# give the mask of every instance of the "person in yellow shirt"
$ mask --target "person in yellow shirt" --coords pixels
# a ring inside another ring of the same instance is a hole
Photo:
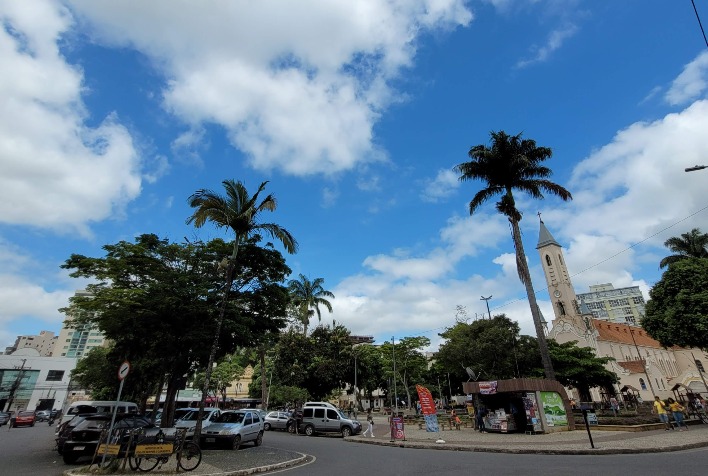
[[[655,396],[655,400],[653,406],[653,413],[657,414],[661,422],[663,422],[666,426],[666,431],[674,429],[669,421],[667,410],[667,405],[657,396]]]
[[[684,431],[688,429],[686,424],[684,421],[684,417],[683,413],[685,409],[682,405],[671,398],[668,399],[669,407],[672,413],[677,426],[680,431]],[[680,427],[683,426],[683,428]]]

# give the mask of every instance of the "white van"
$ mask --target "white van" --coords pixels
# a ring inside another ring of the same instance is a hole
[[[70,420],[75,416],[81,413],[112,413],[115,406],[118,404],[117,413],[127,413],[138,414],[138,408],[137,404],[131,402],[115,401],[77,401],[70,404],[62,415],[61,423],[64,423]]]

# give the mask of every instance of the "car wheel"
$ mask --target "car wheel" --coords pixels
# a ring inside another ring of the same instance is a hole
[[[264,426],[264,430],[266,431],[270,431],[271,427],[270,423],[265,423]]]
[[[304,430],[305,435],[308,436],[313,436],[315,432],[315,430],[313,426],[311,425],[307,425]]]
[[[232,440],[232,450],[237,450],[240,448],[241,442],[241,436],[236,434]]]
[[[255,441],[254,440],[254,445],[257,447],[262,445],[263,439],[263,432],[259,432],[259,433]]]
[[[351,436],[351,428],[347,426],[343,427],[341,432],[343,437],[347,437]]]
[[[295,432],[295,424],[292,423],[287,425],[287,429],[288,433],[294,434]]]

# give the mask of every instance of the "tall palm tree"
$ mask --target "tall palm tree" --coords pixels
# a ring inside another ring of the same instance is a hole
[[[195,439],[199,437],[205,399],[210,382],[230,289],[233,284],[235,267],[240,245],[259,232],[264,232],[281,242],[288,253],[297,252],[297,241],[287,230],[276,224],[260,222],[260,214],[265,211],[274,211],[277,207],[276,199],[271,193],[259,201],[260,196],[268,182],[263,182],[252,197],[241,181],[225,180],[223,184],[226,194],[222,196],[211,190],[203,189],[197,191],[188,198],[188,205],[195,209],[192,215],[187,219],[187,223],[199,228],[209,222],[220,228],[227,228],[234,233],[233,249],[230,257],[223,260],[222,264],[226,269],[226,283],[205,375],[199,416],[195,430]]]
[[[317,278],[312,281],[307,277],[299,273],[299,280],[294,279],[289,281],[289,289],[293,304],[300,320],[303,324],[305,337],[307,334],[307,328],[312,317],[317,314],[318,319],[321,323],[321,312],[319,306],[322,305],[327,308],[330,313],[332,312],[332,305],[326,298],[334,298],[335,296],[330,291],[326,290],[322,286],[324,282],[323,278]]]
[[[671,264],[685,259],[696,258],[708,258],[708,233],[701,233],[700,229],[694,228],[688,233],[684,233],[679,237],[672,237],[665,241],[664,245],[675,254],[663,258],[660,263],[660,268],[664,268]]]
[[[486,181],[486,187],[476,193],[469,205],[471,215],[483,204],[494,197],[501,196],[496,205],[497,210],[509,219],[515,248],[518,275],[525,287],[538,340],[539,348],[546,378],[556,379],[550,356],[521,238],[519,223],[523,215],[516,207],[513,190],[525,192],[537,199],[544,199],[543,192],[555,195],[565,201],[572,199],[571,193],[563,187],[547,179],[553,172],[541,163],[553,156],[550,148],[537,146],[535,141],[523,138],[521,133],[511,137],[503,131],[491,131],[491,147],[484,145],[473,146],[468,153],[471,160],[457,165],[453,170],[460,174],[459,181],[478,180]]]

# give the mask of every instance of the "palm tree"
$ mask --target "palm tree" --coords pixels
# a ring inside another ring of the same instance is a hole
[[[299,273],[299,280],[289,280],[289,289],[293,305],[295,308],[299,319],[302,323],[304,327],[304,335],[307,336],[307,330],[310,320],[316,313],[319,321],[321,322],[321,312],[319,306],[322,305],[326,307],[331,314],[332,307],[330,302],[326,298],[334,298],[335,296],[329,291],[324,289],[322,285],[324,282],[323,278],[317,278],[312,281],[307,277]]]
[[[523,215],[516,207],[513,190],[525,192],[538,199],[544,199],[543,192],[555,195],[565,201],[572,199],[571,193],[563,187],[547,179],[553,172],[540,163],[552,157],[551,148],[537,147],[535,141],[521,138],[522,134],[510,136],[503,131],[496,132],[491,131],[491,148],[484,145],[478,145],[471,148],[468,154],[472,160],[455,166],[454,171],[460,174],[459,181],[478,180],[486,181],[486,187],[476,193],[469,205],[471,215],[484,203],[493,197],[500,196],[500,200],[496,204],[497,210],[509,219],[512,229],[512,233],[516,254],[517,270],[521,281],[525,286],[537,335],[540,352],[546,378],[556,379],[549,352],[521,238],[519,223]]]
[[[662,259],[660,263],[660,268],[665,268],[671,264],[685,259],[696,258],[708,258],[708,234],[702,233],[699,228],[694,228],[688,233],[684,233],[679,237],[672,237],[665,241],[664,245],[676,254],[668,256]]]
[[[210,190],[200,189],[188,198],[188,205],[196,210],[187,220],[187,224],[193,223],[198,229],[208,222],[215,224],[219,228],[225,227],[234,233],[233,250],[230,258],[225,258],[221,265],[226,268],[226,283],[205,375],[199,416],[195,430],[195,438],[199,438],[205,398],[209,387],[220,335],[230,290],[233,284],[235,267],[240,245],[254,235],[261,231],[280,241],[288,253],[297,252],[297,243],[293,236],[285,229],[276,224],[259,222],[262,211],[274,211],[277,207],[276,198],[270,194],[259,202],[259,197],[268,182],[263,182],[252,197],[241,181],[226,180],[222,182],[227,195],[223,196]]]

